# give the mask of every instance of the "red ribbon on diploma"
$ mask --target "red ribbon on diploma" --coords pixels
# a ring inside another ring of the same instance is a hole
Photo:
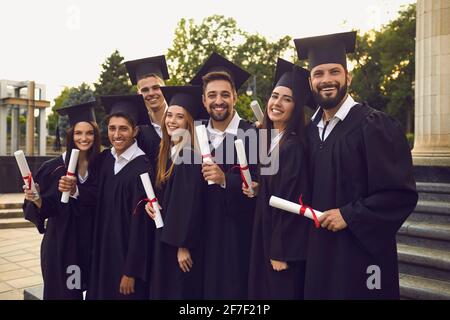
[[[32,176],[31,171],[27,176],[23,177],[23,180],[25,180],[27,184],[28,188],[28,190],[31,190],[32,178]]]
[[[141,200],[140,200],[137,204],[133,212],[133,214],[136,214],[136,212],[138,208],[141,204],[141,203],[145,202],[146,203],[150,203],[152,204],[157,202],[158,201],[157,198],[150,199],[146,198],[145,198]]]
[[[248,170],[250,168],[247,166],[244,167],[237,165],[234,166],[230,169],[232,170],[236,168],[239,168],[240,170],[241,177],[245,187],[247,190],[249,187],[248,181],[247,183],[244,173],[243,175],[243,172],[244,170]]]
[[[314,220],[315,226],[316,228],[320,228],[320,224],[314,211],[311,207],[308,206],[303,204],[302,197],[302,195],[300,195],[299,199],[299,203],[301,207],[300,206],[300,210],[299,214],[303,216],[308,208],[311,212]]]
[[[75,176],[75,174],[68,171],[66,175],[69,176]]]

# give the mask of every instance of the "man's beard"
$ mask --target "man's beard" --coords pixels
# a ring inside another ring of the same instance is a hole
[[[210,115],[211,118],[216,121],[223,121],[227,119],[230,115],[230,110],[229,105],[225,104],[223,104],[226,110],[224,111],[222,115],[220,115],[216,114],[214,109],[213,108],[217,105],[213,104],[210,107],[211,112]]]
[[[316,103],[318,105],[324,109],[328,110],[334,108],[341,103],[345,96],[346,96],[348,87],[346,81],[342,87],[340,85],[338,82],[334,82],[333,84],[329,85],[324,85],[319,88],[313,90],[313,96]],[[320,89],[326,88],[331,86],[336,88],[337,89],[337,93],[335,97],[334,98],[330,97],[323,97],[320,93]]]

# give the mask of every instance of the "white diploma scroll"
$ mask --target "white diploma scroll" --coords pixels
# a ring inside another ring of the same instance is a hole
[[[70,158],[67,172],[66,176],[74,176],[75,174],[76,169],[78,161],[79,151],[80,150],[73,148],[75,149],[72,149]],[[67,192],[63,192],[61,198],[61,202],[64,203],[68,203],[69,201],[70,192],[69,191]]]
[[[264,115],[261,108],[259,104],[256,100],[253,100],[250,105],[251,108],[257,120],[261,125],[263,122]]]
[[[25,185],[34,192],[36,192],[36,190],[33,178],[27,162],[23,151],[22,150],[18,150],[14,152],[14,155],[23,179]]]
[[[214,163],[211,156],[211,151],[210,151],[208,139],[206,127],[204,125],[200,125],[195,128],[198,141],[200,149],[202,156],[202,162],[205,163],[212,164]],[[212,181],[208,181],[209,186],[215,183]]]
[[[248,185],[249,191],[254,195],[254,191],[251,186],[252,185],[252,181],[249,169],[246,155],[243,142],[240,138],[235,141],[235,146],[239,163],[240,165],[240,169],[242,173],[243,177]]]
[[[141,180],[145,190],[147,198],[150,200],[151,204],[154,209],[156,213],[156,216],[154,221],[156,226],[156,228],[160,228],[164,226],[163,220],[159,209],[159,205],[157,201],[156,202],[156,198],[152,184],[150,179],[148,173],[144,173],[140,175]]]
[[[301,205],[272,195],[269,201],[269,205],[276,208],[287,211],[292,213],[299,214],[302,207]],[[304,216],[310,219],[314,220],[311,209],[308,207],[304,207]],[[319,211],[315,210],[314,211],[314,212],[317,218],[320,218],[323,214],[324,213]]]

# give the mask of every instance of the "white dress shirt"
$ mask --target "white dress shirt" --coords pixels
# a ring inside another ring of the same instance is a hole
[[[269,154],[273,153],[272,152],[279,143],[282,137],[283,137],[284,131],[280,131],[276,136],[272,138],[270,147]]]
[[[339,122],[344,120],[350,111],[353,106],[357,104],[349,94],[346,99],[342,105],[333,117],[329,120],[325,122],[323,118],[319,121],[317,125],[319,133],[319,136],[322,141],[326,140],[326,139],[334,128]],[[319,107],[311,119],[314,119],[320,109],[320,105]],[[325,128],[325,133],[324,131]]]
[[[160,125],[156,123],[152,122],[151,123],[153,126],[156,132],[161,139],[162,137],[162,130]]]
[[[220,131],[213,128],[212,125],[211,119],[209,120],[207,128],[209,135],[209,139],[214,149],[218,148],[223,141],[227,133],[232,135],[237,136],[237,134],[241,118],[240,117],[236,111],[234,111],[234,115],[232,119],[225,130],[226,131]],[[223,187],[221,188],[226,188],[226,182],[225,182],[219,186]]]
[[[221,144],[225,137],[226,133],[236,136],[241,118],[240,117],[236,111],[235,111],[232,119],[225,130],[226,131],[220,131],[213,128],[212,125],[211,118],[208,123],[207,129],[209,133],[209,138],[214,149],[215,149]]]
[[[115,159],[114,170],[114,174],[116,175],[131,161],[137,157],[145,154],[138,146],[136,140],[130,147],[119,156],[118,156],[116,151],[114,147],[111,148],[111,153]]]

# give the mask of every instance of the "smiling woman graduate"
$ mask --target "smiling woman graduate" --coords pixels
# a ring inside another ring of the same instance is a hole
[[[41,266],[44,285],[43,299],[82,299],[82,291],[86,289],[89,272],[89,256],[91,245],[91,226],[95,208],[96,196],[95,160],[100,150],[100,137],[93,110],[96,101],[58,109],[57,112],[62,115],[68,115],[70,127],[67,132],[67,150],[61,156],[44,163],[35,175],[35,180],[38,186],[40,196],[33,194],[31,190],[26,190],[24,208],[25,218],[33,222],[44,235],[41,246]],[[76,172],[74,177],[66,177],[68,163],[73,147],[80,150]],[[68,204],[60,203],[62,191],[70,191],[70,198]],[[77,280],[73,281],[69,279],[73,274]]]

